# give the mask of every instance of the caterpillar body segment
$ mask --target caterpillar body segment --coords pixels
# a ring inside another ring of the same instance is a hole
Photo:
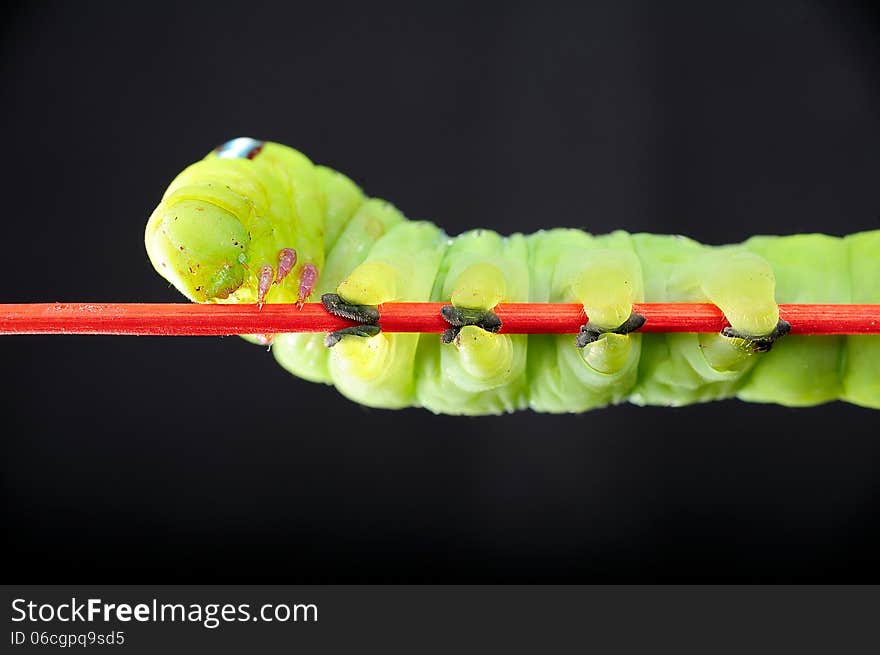
[[[629,316],[632,303],[644,300],[641,266],[635,254],[633,236],[621,231],[597,237],[576,229],[554,229],[530,235],[531,302],[587,302],[604,312],[598,323],[605,327],[615,327]],[[529,335],[529,406],[538,411],[553,412],[582,411],[626,400],[637,380],[641,345],[644,335],[634,334],[619,338],[607,335],[581,349],[576,347],[575,337],[567,335]],[[611,300],[601,288],[592,293],[591,278],[601,287],[601,274],[611,272],[611,283],[621,295]]]
[[[578,412],[626,400],[639,404],[680,405],[729,397],[801,407],[837,399],[880,409],[880,338],[870,336],[784,337],[763,353],[784,330],[777,303],[816,302],[880,303],[880,229],[839,238],[822,235],[755,237],[739,245],[712,247],[682,237],[618,232],[595,236],[576,229],[554,229],[505,237],[488,230],[476,230],[451,238],[431,223],[409,220],[386,201],[367,198],[352,180],[279,144],[236,138],[185,170],[174,180],[147,224],[146,246],[154,267],[190,299],[200,302],[290,303],[337,293],[338,303],[369,307],[395,301],[435,301],[447,304],[443,314],[451,324],[442,342],[435,334],[381,333],[381,319],[333,335],[326,348],[323,334],[275,334],[272,352],[284,367],[301,378],[335,385],[346,396],[365,405],[388,408],[419,406],[443,414],[492,414],[528,408],[545,412]],[[503,302],[577,302],[589,318],[579,335],[514,335],[499,333],[493,307]],[[710,302],[721,308],[731,325],[727,334],[639,334],[634,302]]]
[[[430,293],[446,246],[447,236],[435,226],[426,222],[402,222],[376,241],[365,261],[353,270],[338,286],[339,295],[357,304],[376,305],[386,302],[424,300]],[[381,333],[371,338],[346,337],[330,351],[330,376],[338,390],[356,402],[398,409],[415,403],[416,351],[421,335],[405,333],[387,334]]]
[[[329,185],[326,189],[328,207],[338,206],[344,208],[338,212],[335,234],[328,230],[324,235],[334,240],[328,246],[324,270],[319,270],[318,280],[314,297],[320,297],[326,293],[335,293],[337,287],[352,270],[365,260],[373,244],[395,226],[406,221],[405,217],[389,203],[376,199],[365,199],[362,194],[359,202],[355,202],[351,194],[351,187],[344,185],[346,198],[333,198],[334,190]],[[324,344],[324,336],[316,334],[284,334],[276,336],[273,351],[279,362],[292,373],[307,380],[332,384],[333,380],[329,368],[329,354]]]
[[[525,335],[502,335],[471,325],[462,327],[450,344],[443,344],[436,338],[420,339],[417,364],[416,395],[417,404],[438,413],[469,414],[500,413],[527,406],[528,384],[526,369],[529,338]],[[503,237],[490,230],[473,230],[447,242],[447,247],[430,300],[448,302],[461,309],[490,310],[500,302],[524,302],[529,300],[528,239],[522,235]]]

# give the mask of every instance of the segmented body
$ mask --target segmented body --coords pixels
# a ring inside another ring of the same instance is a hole
[[[367,305],[393,301],[451,301],[458,306],[490,309],[499,302],[580,302],[610,328],[625,321],[632,302],[713,301],[746,333],[765,334],[776,324],[775,302],[880,302],[880,229],[841,238],[817,234],[754,237],[737,246],[709,247],[683,237],[619,232],[596,236],[572,228],[506,236],[479,229],[452,238],[430,222],[408,220],[386,201],[367,198],[346,176],[313,164],[300,153],[277,144],[236,139],[186,170],[172,183],[147,226],[147,247],[156,269],[194,300],[218,302],[295,302],[305,295],[335,292],[350,302]],[[435,334],[382,334],[372,337],[347,337],[331,350],[324,346],[322,334],[276,334],[271,352],[286,369],[307,380],[334,384],[344,395],[367,406],[391,408],[418,406],[449,414],[489,414],[528,408],[544,412],[577,412],[627,400],[639,404],[678,405],[736,396],[744,400],[802,406],[840,399],[880,409],[880,338],[867,336],[785,337],[769,352],[752,354],[729,346],[724,338],[693,334],[611,334],[584,349],[575,348],[574,335],[498,335],[469,326],[453,344],[443,344]],[[260,284],[260,270],[272,266],[271,285]],[[292,248],[297,255],[293,268],[283,250]],[[219,206],[222,216],[205,220]],[[185,231],[173,227],[187,221]]]

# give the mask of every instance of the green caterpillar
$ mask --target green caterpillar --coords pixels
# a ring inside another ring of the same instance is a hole
[[[739,245],[710,247],[683,237],[619,232],[596,236],[570,228],[504,236],[478,229],[451,238],[432,223],[408,220],[386,201],[367,198],[350,179],[282,145],[243,138],[231,140],[185,170],[172,182],[148,223],[144,242],[155,269],[194,302],[291,303],[324,293],[330,311],[360,319],[364,325],[332,335],[326,348],[322,334],[275,334],[272,352],[284,368],[307,380],[331,384],[358,403],[381,408],[423,407],[438,413],[480,415],[530,408],[540,412],[578,412],[628,400],[639,405],[681,405],[735,396],[744,400],[804,407],[837,399],[880,409],[880,336],[784,337],[769,351],[774,339],[786,331],[776,303],[843,302],[880,303],[880,229],[840,238],[818,234],[754,237]],[[498,302],[578,302],[591,319],[576,340],[570,335],[498,335],[491,310]],[[727,334],[637,334],[633,302],[712,302],[721,308],[732,327]],[[381,334],[370,308],[389,301],[450,301],[453,327],[442,342],[434,334]]]

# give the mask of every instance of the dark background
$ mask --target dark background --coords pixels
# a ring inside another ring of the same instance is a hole
[[[180,301],[150,266],[141,241],[146,218],[177,171],[226,139],[244,134],[286,143],[353,176],[370,194],[390,199],[412,218],[431,218],[453,234],[477,225],[508,232],[558,226],[687,234],[708,243],[737,242],[754,233],[849,232],[878,227],[880,212],[880,32],[876,15],[862,8],[810,3],[619,3],[493,8],[462,3],[407,4],[325,3],[239,5],[90,2],[25,5],[4,17],[2,32],[2,301]],[[19,582],[174,582],[803,581],[878,582],[880,542],[880,413],[838,403],[798,410],[730,401],[679,409],[616,407],[574,416],[517,415],[471,419],[363,409],[325,387],[293,379],[264,351],[241,340],[35,336],[1,338],[5,521],[9,579]]]

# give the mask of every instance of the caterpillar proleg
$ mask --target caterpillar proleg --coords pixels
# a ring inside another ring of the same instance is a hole
[[[224,303],[294,303],[328,294],[329,309],[359,320],[362,325],[330,336],[307,334],[264,335],[253,339],[273,343],[272,351],[281,365],[303,379],[331,384],[353,401],[380,408],[423,407],[437,413],[480,415],[530,408],[540,412],[580,412],[624,400],[643,405],[681,405],[729,397],[801,407],[838,399],[880,409],[880,336],[788,336],[776,303],[880,303],[880,229],[839,237],[816,234],[753,237],[738,245],[708,247],[686,237],[622,232],[594,235],[568,227],[507,236],[481,228],[451,238],[431,222],[409,220],[389,202],[366,197],[352,180],[280,144],[239,137],[223,145],[176,177],[146,224],[146,249],[156,270],[192,301]],[[491,310],[500,302],[582,303],[589,320],[578,335],[499,335]],[[710,302],[722,309],[731,327],[722,334],[639,334],[634,302]],[[384,333],[376,327],[375,306],[394,301],[448,302],[450,327],[442,340],[431,334]]]

